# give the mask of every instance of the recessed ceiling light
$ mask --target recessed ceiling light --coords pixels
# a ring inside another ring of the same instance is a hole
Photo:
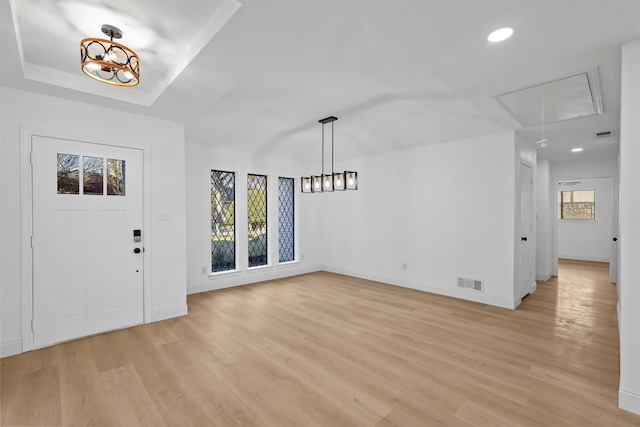
[[[583,151],[583,148],[574,148],[570,150],[573,152],[579,152]]]
[[[492,32],[493,33],[489,34],[488,39],[491,42],[498,42],[503,41],[509,38],[513,34],[513,30],[512,28],[504,27],[506,28],[501,28]]]

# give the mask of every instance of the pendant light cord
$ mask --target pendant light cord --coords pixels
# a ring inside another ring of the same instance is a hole
[[[333,177],[334,169],[334,123],[332,120],[332,130],[331,128],[332,133],[331,138],[331,174]]]
[[[323,122],[322,127],[322,144],[321,163],[321,176],[324,175],[324,133],[324,129],[325,125]]]
[[[541,141],[545,140],[544,139],[544,91],[541,96]]]

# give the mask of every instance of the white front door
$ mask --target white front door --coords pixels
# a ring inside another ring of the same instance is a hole
[[[138,150],[37,136],[32,136],[33,227],[33,340],[36,348],[79,337],[143,323],[143,242],[134,242],[134,230],[143,239],[143,214],[142,151]]]
[[[521,199],[520,208],[520,282],[518,288],[518,298],[522,298],[532,291],[535,280],[534,275],[535,264],[534,251],[535,251],[533,229],[533,178],[532,169],[528,164],[521,163],[520,170],[520,176],[521,184],[520,193]]]

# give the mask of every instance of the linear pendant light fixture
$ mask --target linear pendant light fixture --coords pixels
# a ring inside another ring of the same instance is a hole
[[[316,175],[306,176],[301,178],[301,191],[304,193],[316,193],[350,190],[357,190],[358,184],[357,172],[353,171],[335,172],[334,169],[334,122],[338,120],[337,117],[331,116],[318,121],[322,124],[322,144],[321,167],[321,171],[320,175]],[[324,128],[327,123],[331,123],[331,172],[325,175],[324,168],[325,161],[324,158],[325,151],[324,146],[325,133]]]
[[[80,41],[81,51],[81,63],[82,71],[87,75],[92,78],[105,83],[120,86],[136,86],[139,82],[139,57],[134,51],[124,45],[113,41],[114,38],[118,39],[122,38],[122,31],[116,27],[106,24],[101,27],[102,32],[111,38],[109,40],[98,38],[86,38]]]

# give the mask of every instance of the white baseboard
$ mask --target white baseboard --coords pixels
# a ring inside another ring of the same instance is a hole
[[[483,293],[475,293],[471,291],[459,290],[455,288],[415,281],[410,279],[386,276],[355,271],[344,269],[323,266],[322,270],[326,271],[360,278],[408,288],[436,294],[447,296],[509,309],[515,309],[516,305],[513,300],[504,298],[487,295]]]
[[[299,265],[287,264],[273,269],[258,271],[253,271],[249,273],[245,271],[235,272],[228,275],[221,275],[214,278],[207,279],[206,283],[195,284],[187,286],[187,295],[223,289],[226,288],[282,278],[319,271],[320,267],[316,265],[312,266],[300,267]]]
[[[619,392],[619,399],[618,404],[620,408],[633,413],[640,415],[640,394],[634,393],[626,390],[620,389]]]
[[[22,340],[16,340],[0,344],[0,358],[2,358],[22,353]]]
[[[540,273],[536,272],[536,280],[541,281],[548,281],[552,276],[553,275],[549,272]]]
[[[188,311],[187,305],[186,304],[182,306],[173,307],[155,311],[152,311],[150,321],[153,322],[159,321],[182,316],[187,315]]]
[[[561,259],[577,260],[582,261],[603,262],[609,263],[611,258],[607,257],[595,257],[579,255],[570,255],[564,254],[562,255],[558,254],[558,258]]]

